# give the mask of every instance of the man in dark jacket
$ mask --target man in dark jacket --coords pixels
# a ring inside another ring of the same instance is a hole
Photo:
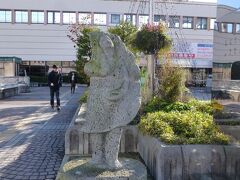
[[[52,66],[53,70],[48,74],[48,84],[50,88],[50,103],[52,108],[54,109],[54,94],[56,95],[57,103],[57,109],[59,112],[60,108],[60,104],[59,91],[62,84],[62,78],[61,74],[58,70],[58,67],[55,65]]]

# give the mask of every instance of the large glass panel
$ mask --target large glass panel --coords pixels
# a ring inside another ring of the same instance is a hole
[[[15,22],[18,23],[28,23],[28,12],[26,11],[15,11]]]
[[[236,33],[240,33],[240,24],[236,24]]]
[[[111,14],[111,24],[120,24],[120,14]]]
[[[39,24],[44,23],[44,12],[42,11],[43,12],[37,11],[33,11],[31,12],[32,18],[32,23],[41,23]]]
[[[76,23],[76,13],[72,12],[64,12],[63,15],[63,24],[72,24]]]
[[[130,14],[125,14],[124,17],[124,21],[128,22],[132,22],[133,25],[136,25],[136,15]]]
[[[139,15],[139,27],[140,27],[145,24],[148,24],[149,16],[147,15]]]
[[[193,17],[183,17],[183,23],[182,27],[185,29],[192,29],[193,27]]]
[[[210,21],[210,28],[211,30],[215,30],[216,29],[215,25],[216,27],[216,19],[215,18],[211,18]]]
[[[169,16],[169,27],[172,28],[179,28],[180,26],[180,17],[178,16]]]
[[[199,17],[197,19],[196,28],[199,29],[207,29],[207,18]]]
[[[215,21],[214,25],[214,29],[215,31],[219,31],[220,27],[220,23]]]
[[[154,15],[154,22],[165,21],[166,21],[166,16],[164,15]]]
[[[221,23],[221,32],[228,33],[233,33],[233,24],[231,23]]]
[[[79,23],[84,24],[91,24],[91,13],[79,13]]]
[[[60,12],[48,11],[48,24],[59,24],[60,22]]]
[[[11,22],[12,20],[12,12],[9,10],[1,10],[0,13],[0,22]]]
[[[105,14],[99,14],[95,13],[94,16],[94,24],[97,25],[106,25],[106,21],[107,23],[106,18],[107,20],[107,15]]]

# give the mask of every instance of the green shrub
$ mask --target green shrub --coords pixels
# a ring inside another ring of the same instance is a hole
[[[191,105],[190,105],[186,103],[180,102],[177,102],[169,104],[163,108],[163,111],[167,112],[174,111],[179,111],[179,112],[191,110],[192,109]]]
[[[167,112],[176,111],[182,112],[183,111],[199,111],[204,113],[213,114],[213,110],[212,103],[209,101],[201,101],[193,99],[187,102],[172,102],[174,103],[167,102],[164,100],[158,97],[155,97],[145,105],[143,109],[144,109],[143,112],[146,113],[159,111],[163,111]]]
[[[185,92],[186,89],[185,84],[185,73],[183,69],[172,64],[171,60],[165,60],[167,61],[163,63],[160,74],[160,85],[158,91],[158,92],[160,96],[164,101],[172,103],[172,102],[181,101]]]
[[[130,22],[125,21],[121,21],[120,24],[113,27],[110,27],[108,30],[109,33],[113,34],[118,35],[128,48],[132,50],[130,51],[133,51],[131,43],[132,43],[133,36],[134,36],[137,31],[137,27]]]
[[[154,113],[149,113],[145,116],[143,116],[139,125],[138,126],[141,132],[148,135],[153,136],[157,138],[160,138],[163,142],[171,144],[228,144],[229,140],[228,136],[221,133],[216,124],[214,124],[212,116],[206,113],[195,111],[188,111],[180,112],[176,111],[168,112],[159,111]]]
[[[188,104],[193,107],[191,108],[194,109],[194,110],[210,114],[212,115],[213,113],[213,107],[211,101],[202,101],[194,99],[190,100],[187,104]]]
[[[165,102],[165,101],[158,97],[154,97],[153,99],[146,104],[143,108],[143,112],[145,113],[154,112],[164,109],[169,103]]]
[[[87,103],[87,99],[89,94],[88,95],[88,91],[85,91],[81,97],[80,98],[80,102],[83,103]]]

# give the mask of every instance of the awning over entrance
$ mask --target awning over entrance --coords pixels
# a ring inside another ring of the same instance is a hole
[[[12,56],[14,57],[0,57],[0,62],[14,62],[18,64],[20,64],[22,61],[22,59],[18,57]]]
[[[173,63],[178,65],[182,67],[189,68],[212,68],[212,60],[210,60],[204,59],[206,60],[200,59],[173,59]]]

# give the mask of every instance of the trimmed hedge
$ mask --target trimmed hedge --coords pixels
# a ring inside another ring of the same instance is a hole
[[[164,142],[170,144],[229,144],[229,137],[221,133],[217,125],[213,122],[213,118],[211,115],[197,111],[190,111],[180,112],[176,111],[168,112],[158,111],[160,112],[148,113],[146,116],[142,117],[140,124],[138,126],[141,132],[145,134],[159,138]]]
[[[147,104],[144,108],[143,113],[141,120],[138,126],[141,132],[145,134],[159,138],[164,142],[170,144],[229,144],[229,137],[221,132],[217,125],[213,122],[213,113],[216,111],[220,111],[222,108],[217,102],[213,101],[199,101],[194,99],[187,102],[178,102],[170,103],[166,102],[159,98],[155,98]]]
[[[213,112],[215,108],[210,101],[201,101],[193,99],[185,103],[183,102],[178,102],[170,103],[165,101],[158,97],[154,97],[151,101],[146,104],[143,111],[145,114],[151,112],[162,111],[166,112],[175,111],[183,112],[181,111],[199,111],[204,113],[213,114]]]

